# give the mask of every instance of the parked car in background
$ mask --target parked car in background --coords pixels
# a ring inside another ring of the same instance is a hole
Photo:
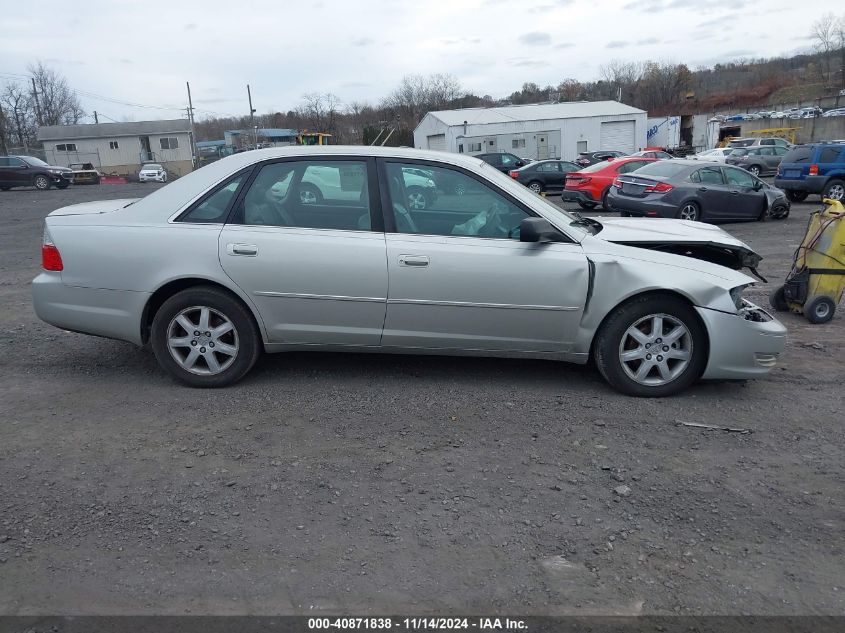
[[[46,218],[41,249],[43,270],[32,283],[33,306],[39,318],[60,328],[149,346],[162,368],[180,382],[197,387],[224,387],[244,378],[263,352],[355,349],[389,353],[540,357],[584,364],[590,361],[616,390],[635,396],[669,396],[703,379],[746,379],[767,375],[785,347],[786,329],[768,313],[741,296],[754,280],[739,270],[756,267],[762,257],[721,229],[668,220],[650,222],[612,217],[599,221],[571,215],[471,157],[412,149],[339,146],[292,147],[241,153],[218,160],[138,200],[109,200],[57,209]],[[431,210],[408,209],[402,183],[404,167],[449,171],[480,186],[478,196],[443,196]],[[349,170],[348,198],[304,205],[298,194],[305,171],[316,166]],[[289,182],[285,198],[275,201],[270,191],[277,182]]]
[[[845,116],[845,108],[835,108],[826,111],[821,115],[824,117]]]
[[[674,218],[707,222],[749,220],[784,219],[789,215],[790,204],[784,192],[766,183],[745,171],[732,166],[704,165],[697,161],[680,159],[673,161],[661,161],[645,166],[633,173],[622,174],[615,179],[608,197],[609,206],[625,215],[649,217]]]
[[[724,119],[726,122],[741,121],[745,120],[745,115],[741,114],[735,114],[733,115],[728,116]]]
[[[727,148],[716,148],[698,153],[688,158],[708,162],[715,162],[724,163],[726,158],[735,148],[725,147]]]
[[[794,146],[783,158],[774,181],[776,186],[786,191],[792,201],[801,201],[811,194],[820,194],[822,197],[845,202],[845,143],[825,142]]]
[[[648,149],[632,153],[630,156],[635,157],[642,157],[658,159],[664,160],[675,159],[672,155],[665,151],[661,150],[648,150]]]
[[[785,139],[778,137],[745,137],[743,138],[737,138],[733,139],[729,142],[728,147],[733,148],[744,148],[758,146],[779,146],[788,148],[793,145]]]
[[[478,154],[474,157],[476,157],[493,166],[501,172],[506,173],[512,169],[520,168],[526,164],[521,158],[513,154],[506,152],[494,152],[490,153]]]
[[[799,112],[800,112],[803,118],[812,118],[820,116],[823,114],[823,109],[817,106],[813,106],[811,107],[807,107],[801,108]]]
[[[508,175],[538,194],[546,192],[558,192],[564,188],[566,175],[579,170],[580,166],[572,162],[556,160],[545,160],[532,163],[508,172]]]
[[[69,165],[69,167],[72,171],[72,175],[73,183],[78,185],[85,184],[100,184],[101,173],[94,167],[92,163],[74,163]]]
[[[754,146],[743,148],[735,148],[726,158],[724,163],[747,169],[753,176],[767,175],[776,173],[781,161],[789,150],[785,147],[779,146]]]
[[[30,156],[0,156],[0,190],[6,191],[14,187],[32,186],[40,190],[46,190],[53,186],[59,189],[63,189],[69,186],[73,181],[72,170],[66,167],[50,165],[38,158]]]
[[[593,209],[600,203],[605,210],[611,210],[607,202],[607,196],[614,179],[620,174],[629,173],[657,159],[642,157],[624,157],[594,164],[575,172],[567,173],[564,190],[560,193],[563,201],[576,202],[584,209]]]
[[[142,166],[139,172],[139,182],[167,182],[167,173],[162,165],[155,163],[149,163]]]
[[[583,167],[598,163],[613,158],[622,157],[627,155],[625,152],[612,150],[602,150],[604,151],[588,152],[581,152],[575,161],[578,164]]]

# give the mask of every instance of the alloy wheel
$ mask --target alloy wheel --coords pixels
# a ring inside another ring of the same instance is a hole
[[[538,183],[532,183],[529,185],[529,189],[533,192],[539,195],[542,191],[542,186]]]
[[[840,201],[845,197],[845,186],[838,184],[834,184],[830,186],[825,197],[835,200]]]
[[[316,193],[309,189],[305,189],[300,192],[300,200],[302,204],[315,204],[318,202]]]
[[[683,206],[681,210],[679,215],[680,219],[694,221],[698,219],[698,208],[693,204],[688,204]]]
[[[623,369],[629,378],[642,385],[653,386],[661,386],[671,382],[683,373],[689,365],[693,354],[693,342],[691,334],[686,325],[676,317],[663,313],[644,316],[629,327],[622,336],[619,346],[619,359]]]
[[[760,175],[760,169],[756,166],[751,166],[748,171],[754,176],[757,177]]]
[[[167,330],[167,345],[172,357],[184,370],[196,375],[215,375],[224,371],[234,362],[239,350],[239,340],[237,332],[231,320],[218,310],[205,306],[192,306],[181,311],[171,321]]]

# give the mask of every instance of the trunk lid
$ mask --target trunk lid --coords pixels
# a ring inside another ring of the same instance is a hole
[[[102,214],[109,213],[124,208],[130,204],[135,202],[141,198],[131,198],[129,199],[120,199],[100,201],[95,201],[67,206],[56,210],[50,213],[48,217],[67,216]]]

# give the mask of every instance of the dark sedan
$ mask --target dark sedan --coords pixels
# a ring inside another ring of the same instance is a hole
[[[677,159],[670,161],[659,161],[645,166],[631,173],[620,175],[615,179],[608,195],[608,206],[626,216],[660,217],[713,222],[720,221],[780,219],[788,217],[790,204],[784,192],[762,181],[743,169],[715,164],[702,165],[699,161]]]
[[[508,171],[508,175],[538,194],[549,191],[560,191],[564,189],[567,174],[578,170],[582,168],[575,163],[556,160],[544,160],[531,163],[520,168]]]

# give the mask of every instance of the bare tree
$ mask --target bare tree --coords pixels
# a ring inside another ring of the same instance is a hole
[[[9,138],[15,140],[19,146],[26,147],[36,139],[37,127],[31,101],[31,94],[20,84],[12,82],[7,84],[0,96],[0,102],[8,120],[8,128],[15,131],[14,137],[10,132]]]
[[[820,56],[820,66],[823,81],[830,85],[832,78],[832,65],[831,54],[835,49],[838,42],[839,32],[839,19],[832,13],[826,13],[820,19],[813,23],[810,33],[814,43],[814,47]]]
[[[382,107],[392,111],[403,123],[412,127],[416,125],[428,110],[442,109],[453,105],[462,95],[462,89],[458,81],[453,76],[446,74],[434,74],[429,76],[413,75],[408,75],[404,77],[397,88],[383,100]]]
[[[331,93],[309,93],[302,95],[303,102],[295,111],[297,115],[311,131],[328,133],[337,136],[339,130],[337,125],[341,102],[337,96]]]

